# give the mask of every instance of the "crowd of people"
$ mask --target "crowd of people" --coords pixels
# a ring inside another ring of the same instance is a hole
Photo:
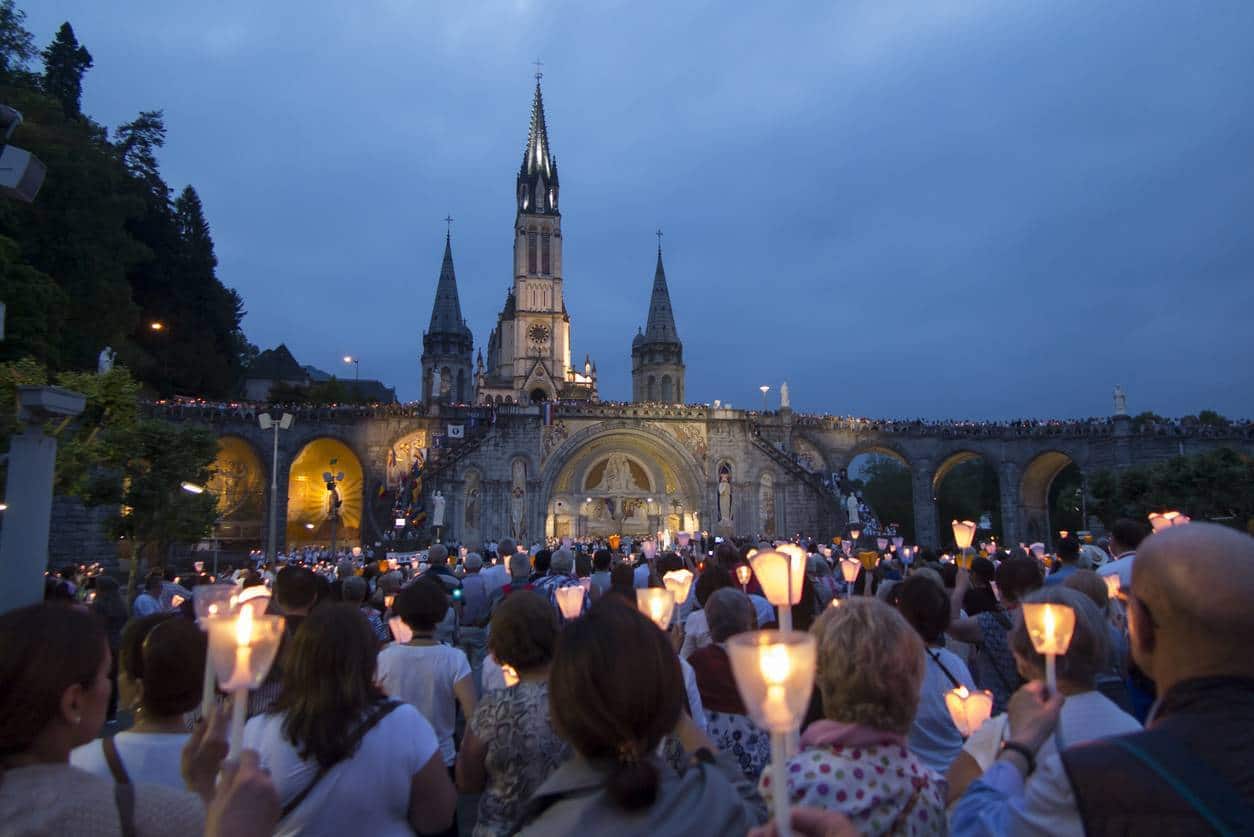
[[[173,578],[153,573],[129,601],[115,579],[93,567],[50,576],[47,601],[0,615],[0,832],[7,834],[537,834],[776,835],[770,816],[779,793],[789,797],[795,834],[1244,834],[1254,805],[1254,665],[1245,646],[1254,632],[1254,537],[1218,525],[1195,522],[1153,533],[1137,521],[1121,520],[1097,558],[1066,537],[1056,553],[989,546],[970,560],[856,545],[857,578],[843,581],[837,547],[801,538],[807,567],[790,623],[817,643],[814,691],[778,787],[773,780],[770,736],[755,724],[726,649],[735,635],[777,627],[780,616],[747,566],[771,542],[644,541],[520,546],[508,540],[449,549],[439,543],[407,563],[352,552],[328,557],[299,552],[216,580],[197,567]],[[249,700],[243,752],[227,761],[226,701],[202,716],[201,691],[208,644],[191,607],[197,585],[229,580],[262,596],[286,622],[276,662]],[[1024,623],[1024,605],[1065,605],[1076,617],[1071,643],[1055,663],[1057,688],[1044,685],[1046,665]],[[668,625],[659,626],[637,606],[637,594],[682,569],[695,577]],[[992,715],[974,730],[959,729],[945,696],[954,689],[991,693]],[[560,606],[573,586],[585,591],[576,613]]]

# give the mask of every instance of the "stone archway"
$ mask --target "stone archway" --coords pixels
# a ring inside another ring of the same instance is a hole
[[[547,457],[541,471],[541,511],[546,536],[599,537],[614,534],[640,536],[668,529],[698,530],[706,518],[700,465],[669,434],[651,427],[625,422],[606,422],[578,432]]]
[[[1015,532],[1013,509],[1006,509],[1003,496],[1003,477],[999,472],[1000,462],[994,457],[977,449],[964,448],[951,452],[943,458],[931,476],[931,489],[939,516],[938,529],[942,543],[951,537],[950,521],[956,518],[969,519],[982,524],[979,538],[992,533],[1000,540]],[[943,491],[945,482],[960,467],[968,483],[960,495],[952,497],[952,484],[949,491]],[[974,467],[977,462],[981,470],[980,475],[969,472],[967,467]],[[1009,524],[1002,514],[1007,511],[1012,512]],[[990,516],[986,519],[982,518],[985,513]]]
[[[1019,499],[1023,525],[1022,533],[1027,543],[1040,541],[1049,545],[1052,541],[1053,528],[1049,499],[1052,485],[1062,472],[1075,463],[1070,455],[1058,450],[1049,450],[1036,455],[1024,469],[1019,488]]]

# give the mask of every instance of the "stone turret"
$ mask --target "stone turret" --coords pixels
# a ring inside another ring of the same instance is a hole
[[[422,371],[422,399],[424,403],[473,403],[475,384],[472,362],[473,352],[473,336],[462,317],[451,249],[451,235],[446,235],[446,243],[429,326],[423,336]]]
[[[635,336],[632,346],[632,358],[633,402],[683,403],[685,398],[685,366],[683,360],[683,348],[677,332],[664,269],[661,249],[659,245],[646,328]]]

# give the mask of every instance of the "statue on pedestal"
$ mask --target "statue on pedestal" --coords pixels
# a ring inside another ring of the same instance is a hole
[[[724,523],[729,523],[733,520],[732,505],[732,498],[731,475],[729,470],[724,466],[719,471],[718,498],[719,520]]]
[[[1116,385],[1114,389],[1114,415],[1121,416],[1127,415],[1126,395],[1121,386]]]
[[[444,518],[446,501],[441,492],[437,491],[433,498],[433,506],[431,519],[433,527],[438,528],[444,526]]]
[[[780,389],[780,409],[790,409],[790,390],[787,382],[785,380]]]
[[[859,505],[856,495],[852,492],[846,497],[845,504],[848,518],[847,522],[851,525],[860,524]]]

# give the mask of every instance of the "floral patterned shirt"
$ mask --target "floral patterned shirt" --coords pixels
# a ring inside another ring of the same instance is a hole
[[[487,784],[480,798],[474,837],[489,837],[510,834],[522,812],[522,806],[556,768],[570,756],[570,748],[553,731],[550,718],[547,682],[526,681],[509,688],[489,691],[479,703],[468,726],[487,748],[486,761]]]
[[[861,835],[943,835],[947,833],[944,780],[928,768],[904,746],[884,744],[858,747],[836,745],[806,749],[787,762],[787,783],[791,804],[825,808],[846,814]],[[763,772],[759,787],[768,808],[773,803],[773,791],[770,768]]]

